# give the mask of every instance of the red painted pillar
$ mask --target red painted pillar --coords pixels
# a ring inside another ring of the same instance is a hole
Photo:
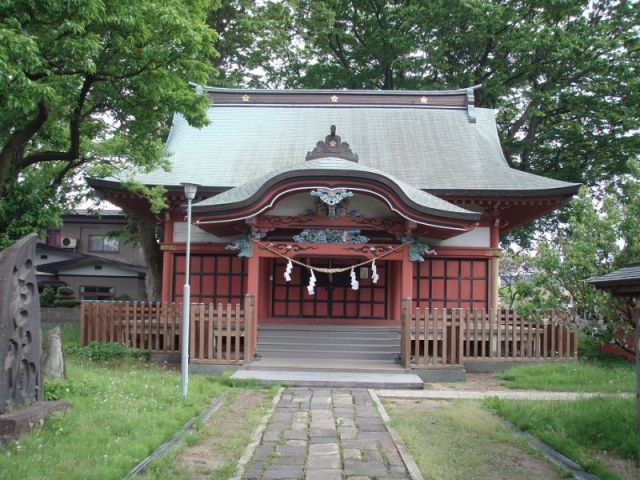
[[[403,252],[403,257],[402,261],[400,285],[401,285],[401,300],[404,300],[406,298],[413,298],[413,275],[414,263],[409,260],[409,246],[406,246]]]
[[[489,293],[488,300],[489,302],[488,309],[499,309],[499,296],[500,280],[499,271],[500,249],[500,218],[495,218],[491,226],[490,235],[490,245],[493,250],[492,256],[489,260]]]
[[[254,309],[257,310],[260,303],[259,289],[260,279],[260,257],[255,247],[252,256],[247,259],[247,294],[250,294],[254,296]],[[253,346],[253,351],[255,352],[257,348],[257,331],[258,315],[254,312],[253,332],[252,336]]]
[[[174,255],[170,248],[173,243],[173,220],[170,214],[166,212],[164,218],[163,258],[163,266],[162,283],[161,302],[169,302],[173,301],[172,294],[173,277],[174,273],[173,270],[174,264],[173,259]]]

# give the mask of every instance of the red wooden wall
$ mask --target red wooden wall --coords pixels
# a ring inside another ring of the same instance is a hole
[[[488,260],[481,259],[425,258],[424,262],[416,263],[414,267],[414,282],[413,287],[414,307],[421,308],[473,308],[484,309],[488,308]]]
[[[281,318],[328,318],[351,319],[387,319],[387,269],[386,262],[378,262],[377,266],[379,277],[377,284],[371,282],[371,268],[367,267],[367,278],[360,278],[359,290],[354,290],[350,287],[348,271],[342,274],[343,285],[338,286],[334,285],[330,288],[322,286],[323,280],[319,278],[315,291],[315,295],[309,295],[307,290],[308,276],[304,273],[305,269],[294,264],[291,282],[286,282],[283,275],[286,267],[286,260],[273,260],[272,269],[273,275],[272,290],[271,316]],[[350,266],[358,261],[354,259],[331,260],[331,267]],[[320,266],[327,266],[327,260],[314,260],[312,264]]]
[[[246,260],[233,254],[191,254],[191,302],[242,304],[246,290]],[[185,280],[185,255],[174,255],[172,301],[182,302],[183,287]]]

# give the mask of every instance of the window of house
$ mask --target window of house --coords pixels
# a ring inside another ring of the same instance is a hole
[[[113,287],[80,286],[80,300],[112,300],[115,296],[115,288]]]
[[[115,253],[119,252],[119,239],[117,238],[109,237],[105,235],[89,235],[89,252],[108,252]]]

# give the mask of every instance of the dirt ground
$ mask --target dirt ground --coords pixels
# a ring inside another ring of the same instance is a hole
[[[178,456],[176,460],[176,466],[188,472],[193,479],[200,480],[210,478],[211,472],[215,472],[225,466],[229,460],[224,450],[227,440],[225,433],[234,431],[238,425],[238,419],[242,417],[245,412],[263,402],[265,397],[265,392],[247,390],[239,394],[236,399],[228,402],[215,414],[210,418],[203,430],[204,434],[201,440],[195,445],[185,447]]]
[[[425,384],[425,389],[436,390],[451,390],[474,391],[498,391],[508,390],[506,387],[502,386],[499,378],[494,373],[468,373],[466,376],[466,381],[459,383],[429,383]]]
[[[451,418],[449,425],[437,416],[438,411],[450,409],[456,402],[445,400],[388,399],[392,408],[412,414],[418,413],[432,418],[425,430],[417,432],[426,445],[439,442],[449,443],[446,437],[454,438],[449,445],[453,447],[458,442],[462,442],[467,452],[475,450],[476,456],[461,452],[457,459],[449,466],[430,475],[423,470],[426,478],[472,478],[476,480],[510,480],[559,479],[566,478],[550,463],[543,458],[520,447],[514,437],[514,444],[505,443],[504,439],[494,438],[486,435],[487,431],[474,429],[475,421],[470,421],[467,427],[461,427],[466,415],[479,416],[480,411],[461,412],[460,416]],[[488,375],[482,375],[473,381],[477,389],[479,384],[487,389],[494,389],[493,382]],[[486,422],[496,422],[482,428],[502,428],[501,424],[487,413]],[[460,409],[468,408],[468,404],[461,403]],[[441,460],[447,462],[446,453]]]

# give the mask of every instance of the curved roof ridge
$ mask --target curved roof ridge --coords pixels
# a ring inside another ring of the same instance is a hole
[[[471,90],[475,90],[482,87],[482,84],[454,89],[445,89],[433,90],[429,89],[409,90],[385,90],[365,89],[361,90],[339,89],[290,89],[246,88],[231,88],[207,86],[191,83],[194,88],[200,88],[203,92],[212,93],[269,93],[280,94],[303,95],[313,93],[325,94],[328,93],[337,93],[353,95],[374,95],[397,96],[422,94],[437,95],[450,95],[454,94],[465,95]]]
[[[317,170],[355,172],[368,173],[382,177],[397,185],[408,198],[417,204],[428,209],[441,211],[455,214],[477,216],[477,212],[470,211],[419,189],[381,170],[362,164],[334,157],[325,157],[301,162],[289,166],[276,169],[267,174],[254,179],[197,203],[193,204],[194,208],[232,204],[248,200],[259,192],[261,186],[281,175],[289,172]]]

